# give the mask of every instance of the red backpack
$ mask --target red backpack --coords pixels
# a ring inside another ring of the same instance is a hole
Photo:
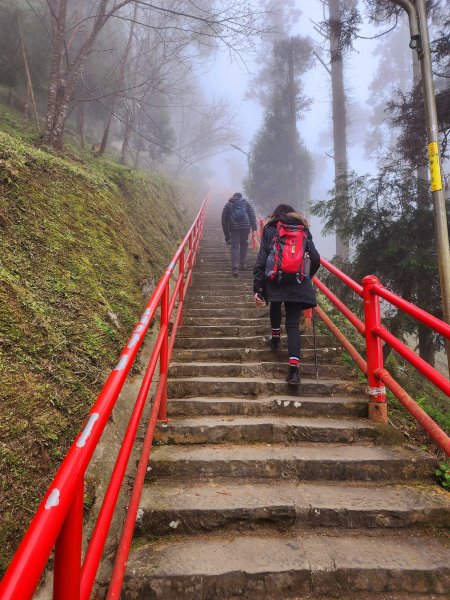
[[[307,238],[307,232],[305,226],[300,224],[296,225],[288,225],[280,221],[277,225],[277,230],[272,242],[268,258],[266,263],[265,274],[268,279],[277,283],[300,283],[309,273],[308,265],[309,261],[305,259],[305,253]]]

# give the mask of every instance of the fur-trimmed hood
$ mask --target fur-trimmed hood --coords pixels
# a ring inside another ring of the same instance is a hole
[[[293,211],[295,212],[290,212],[285,215],[281,216],[274,216],[269,219],[266,226],[274,225],[280,221],[286,223],[290,223],[292,224],[297,222],[303,225],[309,229],[309,223],[304,215],[300,213]]]

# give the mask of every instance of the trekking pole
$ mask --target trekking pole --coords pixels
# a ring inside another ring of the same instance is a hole
[[[316,337],[315,318],[315,312],[313,308],[312,315],[312,319],[313,337],[314,359],[316,376],[316,380],[318,380],[319,379],[318,368],[317,345]]]

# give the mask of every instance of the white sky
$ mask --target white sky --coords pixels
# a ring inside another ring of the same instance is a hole
[[[301,136],[316,162],[316,170],[312,190],[312,201],[325,198],[328,190],[332,187],[334,169],[332,160],[325,153],[332,154],[330,88],[329,77],[322,65],[318,65],[303,77],[305,92],[313,101],[307,116],[299,125]],[[379,40],[355,40],[355,50],[345,60],[345,75],[349,104],[349,117],[351,124],[349,135],[349,156],[350,168],[362,174],[373,170],[374,165],[364,156],[365,114],[370,108],[366,104],[369,92],[369,85],[376,70],[377,61],[373,54]],[[226,98],[238,109],[241,140],[238,145],[247,152],[253,137],[261,126],[263,111],[259,104],[246,98],[246,93],[250,88],[251,71],[258,68],[249,60],[246,68],[232,61],[225,53],[218,55],[213,68],[203,79],[205,92],[209,98]],[[228,192],[240,190],[247,167],[246,156],[231,148],[226,152],[220,154],[210,163],[214,174],[210,179],[212,191],[225,196]],[[310,19],[320,22],[323,18],[320,0],[297,0],[297,5],[303,12],[291,33],[310,37],[319,42],[321,38],[314,30]],[[318,248],[325,257],[331,258],[334,254],[335,244],[334,238],[324,238],[321,234],[321,224],[317,218],[312,218],[312,232]],[[409,39],[405,35],[405,52],[410,52],[408,45]],[[374,29],[368,29],[363,35],[373,35]]]

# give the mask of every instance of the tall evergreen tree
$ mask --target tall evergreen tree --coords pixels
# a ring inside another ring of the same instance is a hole
[[[312,162],[299,134],[297,122],[310,103],[303,95],[300,77],[311,65],[312,52],[310,42],[298,36],[275,41],[270,61],[263,70],[262,86],[264,93],[266,108],[263,126],[257,134],[252,146],[250,165],[250,172],[252,195],[263,208],[270,211],[275,202],[284,200],[295,206],[299,210],[305,212],[309,206],[312,171]]]

